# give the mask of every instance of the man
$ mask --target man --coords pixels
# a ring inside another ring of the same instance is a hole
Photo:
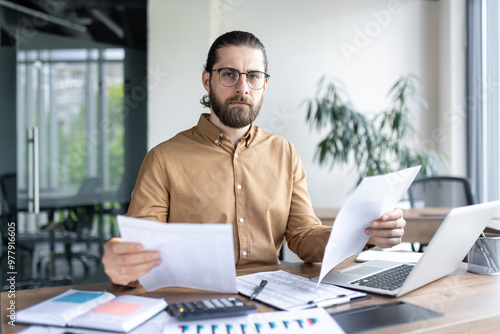
[[[252,124],[259,112],[269,79],[267,72],[268,63],[264,45],[253,35],[247,32],[233,31],[220,36],[210,48],[205,69],[202,74],[202,83],[208,93],[200,102],[211,109],[210,114],[201,115],[198,125],[181,133],[152,149],[145,158],[138,176],[128,215],[165,222],[220,223],[233,224],[235,262],[238,267],[279,263],[277,254],[285,237],[290,249],[306,262],[321,261],[332,227],[323,226],[313,211],[307,188],[305,172],[296,150],[293,145],[281,137],[265,131]],[[143,245],[123,242],[118,237],[106,242],[103,263],[107,274],[114,283],[124,285],[132,283],[162,262],[157,251],[143,251]],[[401,211],[396,209],[383,215],[380,220],[375,220],[365,232],[370,236],[369,244],[385,247],[393,246],[401,242],[405,224]]]

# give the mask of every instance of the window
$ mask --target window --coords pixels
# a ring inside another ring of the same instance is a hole
[[[468,149],[469,171],[477,199],[480,203],[500,199],[500,127],[499,106],[500,92],[499,81],[500,60],[499,55],[500,47],[499,32],[500,6],[498,0],[468,0],[468,112],[469,120],[468,129],[469,145]]]

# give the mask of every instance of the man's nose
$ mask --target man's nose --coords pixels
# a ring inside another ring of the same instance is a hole
[[[240,73],[239,79],[235,86],[237,94],[238,93],[244,95],[248,94],[249,90],[249,89],[245,72],[244,74],[243,72],[241,75]]]

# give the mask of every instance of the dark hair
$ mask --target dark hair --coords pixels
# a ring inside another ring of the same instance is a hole
[[[204,69],[211,74],[214,65],[219,59],[218,50],[224,47],[235,46],[246,46],[258,49],[262,51],[264,59],[265,72],[267,72],[268,65],[268,61],[265,48],[259,39],[254,35],[248,32],[240,31],[232,31],[224,34],[220,36],[214,41],[209,50],[206,63]],[[210,108],[210,101],[208,95],[204,95],[200,101],[200,103],[206,107]]]

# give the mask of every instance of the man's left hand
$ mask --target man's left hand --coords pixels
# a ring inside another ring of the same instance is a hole
[[[365,229],[365,232],[370,238],[367,244],[372,244],[384,248],[392,247],[401,243],[404,232],[404,229],[406,222],[403,217],[403,212],[399,209],[397,209],[384,213],[380,220],[373,220],[371,223],[371,227]]]

